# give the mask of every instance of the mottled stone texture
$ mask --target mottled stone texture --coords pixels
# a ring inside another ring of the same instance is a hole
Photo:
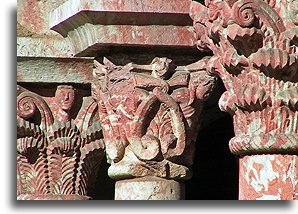
[[[69,57],[73,56],[73,47],[71,43],[68,39],[64,39],[61,35],[54,31],[50,30],[49,26],[50,16],[50,12],[68,0],[49,0],[45,1],[37,0],[18,0],[17,3],[17,46],[17,56],[36,57]]]
[[[18,56],[17,65],[17,81],[24,83],[30,83],[38,81],[38,83],[54,83],[63,84],[67,83],[84,84],[89,84],[93,81],[92,70],[94,65],[93,58],[74,58],[54,57],[56,58],[48,57],[32,57]]]
[[[167,47],[171,49],[178,48],[191,49],[194,45],[194,37],[192,23],[191,19],[188,14],[191,0],[177,0],[167,1],[155,0],[151,1],[145,0],[140,1],[132,0],[112,0],[108,1],[104,0],[69,0],[56,9],[52,11],[50,18],[50,28],[62,35],[73,44],[74,55],[82,57],[98,54],[98,50],[108,52],[110,46],[123,47],[123,46],[146,47],[153,47],[161,49]]]
[[[28,89],[18,86],[17,90],[18,94],[17,99],[17,190],[18,200],[85,200],[91,198],[87,196],[90,189],[94,185],[99,165],[104,155],[104,147],[100,124],[96,116],[97,106],[94,100],[90,97],[83,97],[79,90],[70,85],[59,85],[53,97],[48,91],[44,94],[42,90],[38,90],[43,96],[28,90]]]
[[[297,199],[298,105],[298,0],[212,0],[198,1],[182,0],[165,1],[159,0],[109,0],[51,0],[47,1],[31,0],[19,0],[18,4],[17,31],[18,77],[17,108],[17,149],[18,199],[59,200],[89,199],[89,190],[93,184],[98,167],[105,152],[110,165],[109,176],[117,181],[116,199],[127,199],[126,195],[134,196],[130,199],[183,199],[182,181],[191,177],[190,167],[193,158],[195,141],[200,123],[200,116],[204,103],[213,90],[217,76],[221,78],[227,91],[220,98],[219,105],[222,110],[230,113],[233,117],[235,134],[229,143],[231,152],[240,158],[240,199]],[[109,60],[111,54],[117,53],[118,62],[124,59],[118,52],[141,54],[154,53],[156,57],[144,64],[135,62],[115,63]],[[176,58],[183,58],[183,53],[194,54],[194,43],[200,52],[214,53],[209,57],[197,56],[196,63],[175,65],[176,61],[165,56],[177,54]],[[105,58],[101,62],[96,61],[93,76],[91,59],[79,59],[72,56]],[[89,88],[89,93],[81,95],[82,88]],[[47,88],[58,87],[55,93],[50,93]],[[147,194],[139,196],[139,190]],[[188,14],[189,8],[193,23]]]
[[[298,200],[298,159],[297,155],[253,155],[251,156],[247,156],[240,158],[239,165],[240,163],[239,182],[240,189],[239,194],[239,200]]]
[[[294,187],[297,181],[297,167],[292,166],[293,159],[298,156],[287,156],[282,161],[282,154],[297,155],[298,148],[298,52],[297,1],[285,1],[265,0],[243,0],[209,1],[205,0],[205,6],[193,1],[191,12],[197,37],[197,48],[203,51],[211,50],[214,55],[207,64],[209,74],[218,75],[222,80],[227,90],[221,97],[219,105],[222,110],[230,113],[233,117],[234,123],[235,137],[231,139],[229,143],[232,153],[241,157],[246,155],[259,154],[277,154],[272,156],[255,156],[250,159],[246,157],[240,160],[240,173],[260,167],[265,169],[270,166],[268,173],[278,172],[279,176],[275,181],[268,184],[270,191],[276,183],[280,189],[280,198],[276,197],[278,199],[291,199],[295,192]],[[254,188],[252,183],[245,183],[251,185],[251,189],[244,185],[243,179],[245,175],[241,174],[240,193],[242,199],[249,199],[266,198],[268,193],[266,188],[259,190],[258,194],[249,191]],[[290,190],[289,184],[281,181],[282,177],[287,175],[283,169],[287,166],[291,166],[293,170]],[[261,183],[266,179],[266,174],[255,178]],[[262,159],[262,163],[258,163],[258,159]],[[286,194],[287,190],[291,192]]]
[[[44,35],[52,36],[61,37],[61,36],[55,32],[50,30],[49,28],[50,12],[55,8],[56,8],[68,0],[49,0],[45,1],[35,0],[18,0],[17,5],[18,3],[17,12],[18,32],[20,36]]]
[[[188,179],[192,176],[189,167],[193,162],[194,145],[199,125],[200,114],[205,100],[209,97],[215,85],[215,78],[205,74],[206,58],[186,66],[176,66],[171,59],[164,57],[155,57],[149,65],[142,65],[131,62],[123,66],[117,66],[104,57],[103,64],[97,62],[94,71],[94,75],[97,80],[93,85],[93,97],[98,101],[100,120],[105,141],[107,157],[111,165],[109,169],[109,176],[114,179],[119,180],[137,177],[155,176],[169,179],[182,180]],[[126,193],[120,190],[119,194],[130,194],[135,188],[128,187],[132,184],[125,183]],[[137,182],[132,185],[140,185],[144,182],[144,188],[148,188],[153,185],[151,181],[146,185],[146,179],[142,182]],[[165,198],[172,197],[164,195],[156,198]],[[161,188],[168,183],[160,182]],[[121,182],[116,184],[121,187],[125,184]],[[137,197],[137,193],[131,193]],[[145,196],[140,196],[143,200]]]
[[[133,52],[147,54],[147,48],[155,50],[155,55],[160,55],[159,50],[172,54],[173,49],[179,54],[178,58],[183,58],[181,50],[193,49],[194,38],[192,22],[188,14],[190,1],[186,0],[163,1],[159,0],[150,1],[120,0],[105,1],[81,0],[51,0],[47,1],[29,0],[19,0],[18,5],[17,30],[18,80],[17,109],[17,143],[18,199],[39,200],[72,200],[87,199],[105,150],[108,160],[112,165],[109,170],[110,177],[117,179],[122,179],[138,177],[156,176],[179,180],[188,179],[191,175],[189,168],[192,162],[194,142],[199,124],[199,116],[203,103],[209,96],[213,89],[216,78],[208,76],[205,71],[206,59],[189,66],[173,66],[172,60],[165,57],[158,57],[150,64],[143,65],[132,63],[124,65],[112,64],[106,60],[96,71],[93,80],[90,59],[76,58],[72,56],[87,56],[96,57],[113,51],[115,47],[125,51],[130,48]],[[89,96],[80,96],[80,89],[89,87]],[[47,89],[57,86],[57,91],[51,94]],[[182,185],[172,179],[169,184]],[[94,87],[92,99],[90,89],[91,83]],[[180,198],[180,193],[173,197]]]
[[[115,200],[184,200],[184,184],[173,180],[169,180],[156,177],[147,176],[142,178],[129,179],[121,181],[116,181],[115,196]]]

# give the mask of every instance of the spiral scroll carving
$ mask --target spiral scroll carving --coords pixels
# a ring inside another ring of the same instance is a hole
[[[21,93],[17,98],[17,115],[25,119],[29,119],[29,118],[33,117],[36,112],[37,108],[41,115],[41,122],[42,126],[49,127],[52,123],[53,125],[53,116],[51,111],[48,105],[43,98],[36,94],[28,91]]]
[[[67,199],[72,200],[87,199],[88,190],[93,187],[95,178],[103,155],[104,145],[102,141],[101,127],[98,120],[95,115],[97,114],[97,105],[89,96],[84,100],[80,109],[76,112],[64,111],[63,107],[73,107],[70,105],[67,106],[68,97],[59,96],[61,103],[66,105],[61,106],[57,106],[57,96],[53,97],[43,97],[24,88],[23,87],[17,99],[17,143],[16,147],[17,153],[18,187],[18,200],[26,200],[43,199],[48,200]],[[64,85],[56,88],[59,90],[65,89],[64,92],[71,93],[73,88]],[[64,113],[66,117],[62,118],[60,112]],[[67,122],[59,120],[67,118]],[[73,117],[72,113],[78,116]]]
[[[151,64],[142,65],[134,63],[129,63],[123,66],[119,66],[114,64],[106,58],[94,70],[96,80],[93,89],[94,98],[98,102],[99,112],[106,148],[107,158],[111,165],[108,171],[109,176],[114,179],[121,179],[144,176],[154,176],[167,178],[188,179],[190,175],[188,166],[193,162],[193,153],[188,152],[193,148],[199,121],[193,115],[199,116],[204,102],[211,94],[215,84],[216,78],[208,76],[205,71],[208,59],[204,58],[190,65],[176,66],[170,58],[162,57],[153,59]]]
[[[236,23],[243,27],[249,27],[253,26],[256,17],[255,16],[251,3],[237,4],[236,2],[233,7],[233,17]]]
[[[17,97],[17,114],[21,117],[25,119],[29,119],[30,118],[35,114],[36,110],[36,105],[35,105],[33,100],[32,100],[31,96],[26,93],[24,93]]]
[[[197,43],[204,43],[214,54],[207,65],[211,74],[217,75],[222,79],[227,91],[221,96],[219,103],[221,110],[229,112],[233,116],[235,133],[236,137],[230,141],[230,150],[235,155],[290,153],[297,154],[297,95],[297,79],[298,57],[296,37],[297,39],[297,28],[291,17],[297,17],[297,11],[290,8],[297,8],[295,1],[279,0],[281,1],[269,0],[227,0],[223,1],[211,1],[205,6],[193,1],[191,13],[194,23],[194,28],[198,39]],[[207,19],[205,14],[214,14],[218,15],[212,19]],[[195,29],[199,24],[202,29]]]

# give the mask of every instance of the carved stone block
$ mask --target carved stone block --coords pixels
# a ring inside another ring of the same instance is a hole
[[[162,57],[155,57],[149,65],[141,65],[133,63],[129,63],[123,66],[117,66],[105,57],[103,65],[95,61],[96,67],[93,72],[96,80],[93,85],[93,97],[97,100],[99,107],[99,115],[105,141],[107,156],[110,163],[109,176],[117,180],[137,177],[152,176],[181,180],[190,178],[191,173],[188,167],[192,162],[197,130],[199,126],[199,118],[204,102],[210,95],[215,85],[215,78],[208,75],[205,71],[205,59],[188,66],[175,66],[170,58]]]
[[[240,158],[240,176],[247,176],[244,172],[249,168],[256,169],[256,167],[265,168],[272,165],[274,161],[276,165],[266,172],[271,173],[280,172],[280,160],[290,161],[291,158],[297,158],[298,148],[298,44],[297,8],[298,2],[293,0],[288,1],[262,0],[241,0],[237,1],[231,0],[222,1],[206,0],[204,5],[196,2],[192,3],[191,15],[193,19],[197,38],[197,46],[199,50],[211,50],[213,54],[208,63],[208,72],[221,78],[227,90],[220,98],[219,103],[221,110],[228,112],[233,116],[235,137],[230,140],[229,145],[232,153],[241,157],[247,155],[256,155],[249,158]],[[292,199],[297,192],[297,188],[292,187],[296,185],[298,172],[297,163],[291,172],[284,172],[284,176],[290,176],[294,178],[290,185],[280,181],[281,177],[277,178],[280,190],[280,199]],[[239,186],[241,199],[255,199],[264,197],[269,191],[262,189],[257,194],[254,193],[253,184]],[[271,183],[269,186],[271,193],[277,193],[274,189],[275,184]],[[262,156],[264,160],[260,166],[256,163]],[[275,155],[272,160],[270,155],[264,156],[260,154],[270,154]],[[240,177],[241,184],[248,178]],[[293,155],[289,160],[286,155]],[[259,177],[259,181],[265,178]],[[250,190],[248,185],[252,185]]]
[[[18,184],[17,189],[18,200],[84,200],[89,199],[88,195],[88,191],[94,184],[100,162],[104,154],[104,146],[100,124],[96,116],[98,108],[96,102],[90,97],[84,97],[81,107],[76,104],[78,93],[74,87],[69,85],[58,86],[54,97],[42,96],[28,90],[18,85],[17,108],[17,168]],[[74,107],[75,103],[80,110],[75,111]]]

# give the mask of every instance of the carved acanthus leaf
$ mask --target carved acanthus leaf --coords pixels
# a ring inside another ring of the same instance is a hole
[[[236,93],[237,100],[236,103],[237,106],[248,111],[255,111],[264,109],[267,105],[271,105],[271,99],[266,93],[264,89],[260,87],[255,84],[248,84],[239,88]]]
[[[24,90],[20,93],[17,99],[18,103],[17,121],[18,133],[17,145],[18,159],[18,189],[19,199],[56,199],[60,198],[87,199],[88,189],[93,185],[103,155],[104,147],[102,140],[101,126],[96,115],[98,110],[97,103],[91,98],[86,98],[76,118],[72,119],[70,110],[73,106],[75,97],[73,93],[77,90],[72,86],[63,85],[58,87],[54,98],[44,98],[34,93]],[[51,105],[47,105],[48,100]]]
[[[297,6],[297,2],[284,0],[277,1],[273,0],[231,0],[221,1],[211,0],[205,2],[205,6],[193,1],[191,9],[191,15],[198,40],[197,44],[204,45],[200,49],[208,47],[215,55],[208,61],[208,72],[221,78],[227,90],[219,100],[220,109],[233,115],[236,137],[230,141],[231,151],[236,154],[243,154],[268,153],[297,153],[297,109],[298,67],[297,10],[293,9]]]
[[[278,103],[281,105],[285,105],[287,106],[294,111],[298,111],[298,87],[294,87],[296,86],[283,90],[280,90],[278,91],[276,96],[277,102]]]
[[[165,161],[174,169],[179,171],[178,168],[185,172],[183,164],[189,164],[191,157],[185,157],[185,150],[191,146],[192,142],[195,138],[193,130],[197,125],[197,120],[192,116],[200,112],[203,103],[211,94],[215,84],[216,78],[208,76],[205,71],[208,59],[203,59],[197,63],[194,63],[188,66],[175,66],[172,60],[165,57],[155,57],[149,65],[141,65],[134,63],[129,63],[123,66],[116,66],[107,60],[105,65],[98,64],[94,71],[95,77],[97,78],[93,86],[93,94],[98,103],[100,120],[105,140],[105,146],[108,160],[111,164],[109,171],[110,177],[117,179],[139,176],[150,175],[172,178],[177,176],[171,171],[165,174],[159,172],[150,167],[154,165],[159,168],[162,168]],[[137,170],[130,169],[133,165]],[[190,176],[187,172],[183,176]]]

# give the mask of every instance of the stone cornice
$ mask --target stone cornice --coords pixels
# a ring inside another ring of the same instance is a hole
[[[98,1],[76,0],[71,0],[66,2],[51,13],[50,18],[50,28],[56,31],[70,40],[74,49],[75,56],[95,56],[104,49],[111,47],[124,47],[128,46],[135,47],[155,47],[171,49],[176,48],[186,49],[194,46],[194,36],[190,18],[188,14],[190,4],[190,0],[164,2],[160,0],[153,1],[136,1],[128,0],[107,2],[102,0]]]
[[[50,16],[50,28],[65,36],[68,33],[62,29],[73,29],[87,22],[94,24],[114,24],[126,22],[137,25],[141,23],[145,24],[152,23],[152,20],[146,18],[150,17],[151,14],[163,14],[166,19],[168,14],[175,14],[178,23],[183,24],[183,20],[179,21],[177,17],[184,18],[184,24],[191,24],[189,18],[187,19],[191,0],[174,0],[166,3],[163,1],[158,0],[152,1],[118,0],[107,1],[103,0],[94,1],[90,0],[69,0],[53,11]],[[156,24],[162,24],[166,20],[156,19]],[[126,17],[125,21],[118,18],[123,18],[125,14],[129,14],[130,17]],[[111,14],[114,13],[114,16],[107,18],[106,16]],[[133,18],[133,14],[137,14],[137,16]],[[140,19],[141,15],[144,15],[143,19]],[[175,20],[171,20],[173,24],[175,24]],[[70,25],[66,27],[61,27],[64,25]]]

